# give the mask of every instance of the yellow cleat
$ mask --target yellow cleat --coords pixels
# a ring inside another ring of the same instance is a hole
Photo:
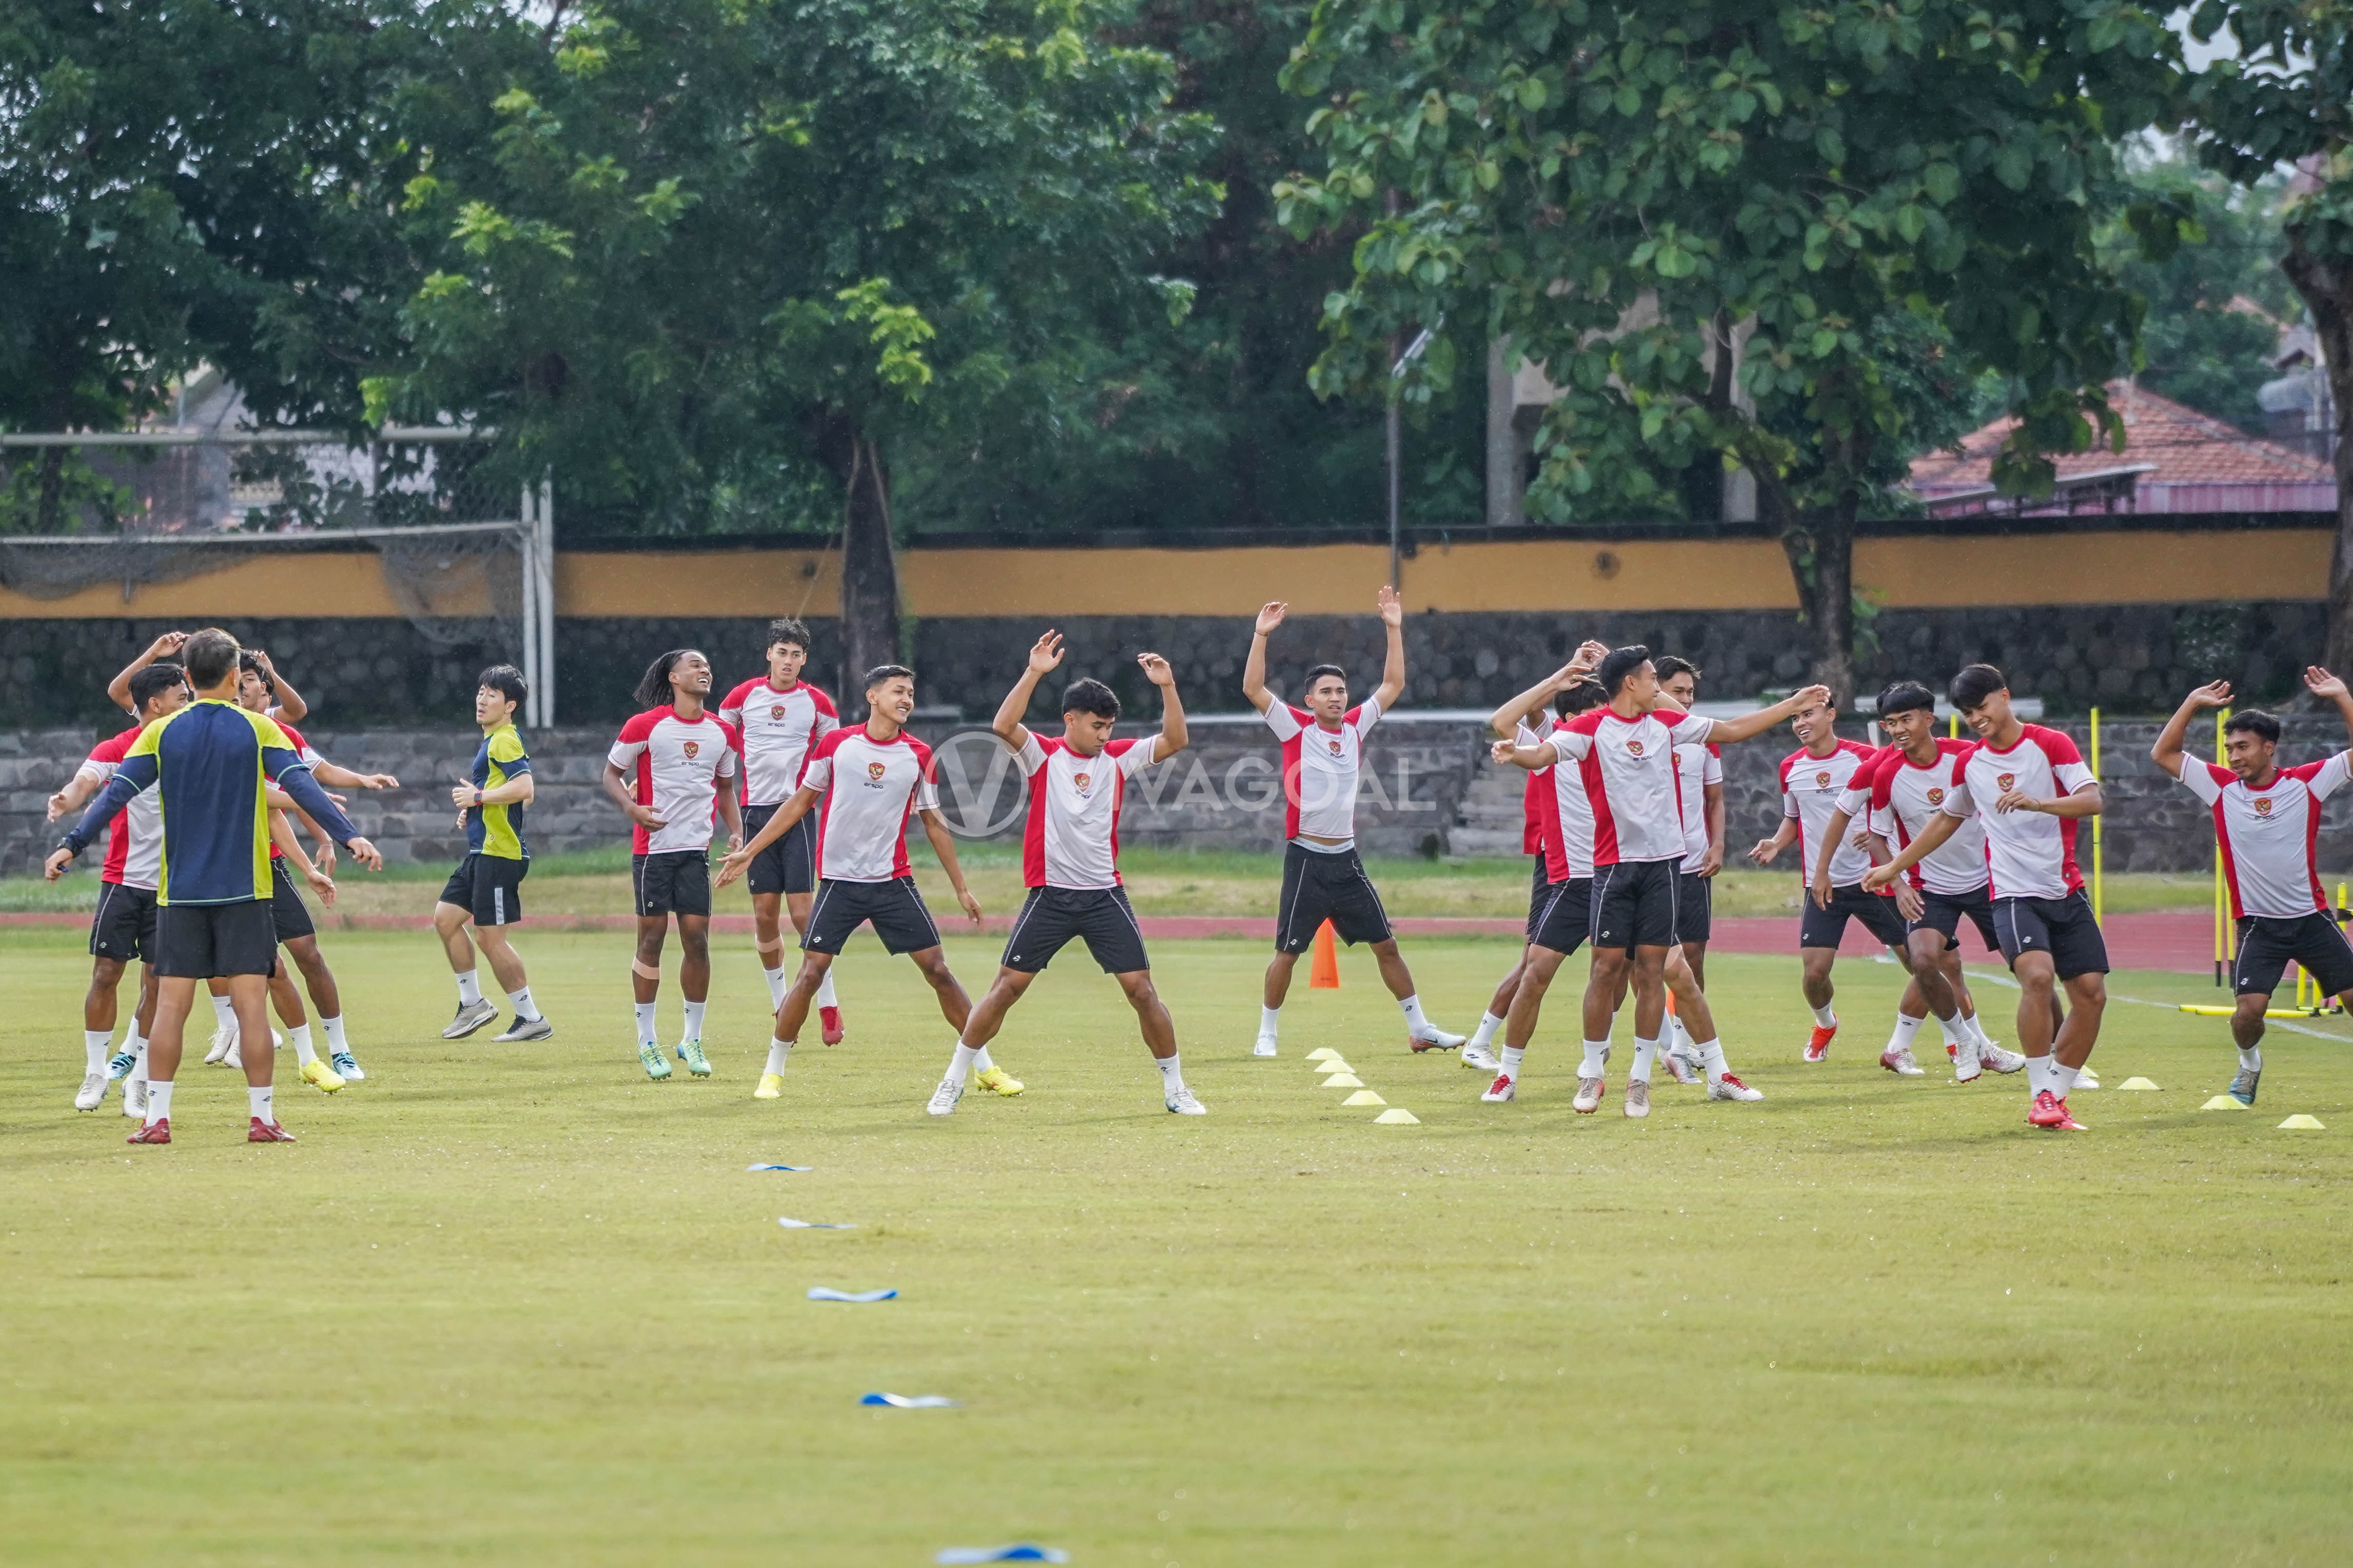
[[[1002,1068],[993,1067],[977,1074],[975,1081],[977,1087],[1000,1096],[1009,1098],[1018,1096],[1023,1092],[1025,1086],[1021,1081],[1014,1079]]]
[[[756,1099],[776,1099],[781,1097],[782,1080],[781,1075],[771,1073],[764,1073],[753,1097]]]
[[[300,1068],[300,1079],[324,1092],[332,1094],[344,1087],[344,1079],[333,1072],[322,1058],[313,1058]]]

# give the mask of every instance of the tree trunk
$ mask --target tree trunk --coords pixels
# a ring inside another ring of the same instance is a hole
[[[878,666],[899,662],[900,605],[891,521],[888,473],[880,457],[879,444],[848,415],[831,411],[821,416],[819,447],[824,460],[844,488],[844,523],[840,619],[842,666],[839,685],[845,721],[863,720],[862,690],[866,673]]]
[[[63,502],[63,470],[69,449],[60,446],[44,448],[39,461],[35,530],[37,534],[53,535],[64,532]]]
[[[1854,687],[1852,557],[1857,502],[1849,495],[1836,508],[1798,511],[1784,483],[1767,468],[1759,470],[1758,495],[1760,513],[1778,533],[1788,559],[1813,657],[1809,674],[1810,680],[1829,687],[1835,703],[1843,710],[1851,705]]]
[[[2353,260],[2317,258],[2305,248],[2303,229],[2292,226],[2287,232],[2290,247],[2280,266],[2309,308],[2325,361],[2333,405],[2334,472],[2337,489],[2337,528],[2329,571],[2325,667],[2338,673],[2353,670]]]

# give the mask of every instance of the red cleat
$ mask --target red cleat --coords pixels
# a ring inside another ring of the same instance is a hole
[[[840,1043],[845,1037],[840,1009],[837,1005],[819,1007],[822,1044],[829,1046]]]
[[[2087,1130],[2084,1125],[2074,1121],[2069,1111],[2064,1099],[2045,1090],[2036,1093],[2027,1120],[2031,1125],[2052,1130],[2075,1131]]]
[[[1810,1063],[1819,1063],[1826,1059],[1830,1045],[1837,1031],[1837,1025],[1813,1027],[1808,1043],[1804,1050],[1804,1060]]]
[[[248,1142],[257,1143],[278,1142],[290,1142],[296,1141],[294,1136],[274,1121],[265,1122],[257,1117],[249,1118]]]
[[[166,1145],[172,1142],[168,1117],[144,1125],[125,1139],[129,1144]]]

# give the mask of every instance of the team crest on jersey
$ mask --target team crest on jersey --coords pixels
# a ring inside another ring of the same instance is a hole
[[[883,778],[886,769],[886,764],[881,762],[871,762],[866,766],[870,782],[879,784]]]
[[[2258,816],[2266,816],[2271,813],[2273,803],[2271,797],[2258,797],[2253,802],[2253,809]]]
[[[773,721],[781,721],[786,717],[786,709],[783,704],[772,705],[771,711],[771,717]]]
[[[1639,739],[1629,739],[1626,743],[1629,753],[1634,757],[1639,758],[1643,755],[1643,744]]]
[[[2006,793],[2010,791],[2014,787],[2016,777],[2014,773],[2006,773],[1998,775],[1997,780],[1998,788]]]
[[[1831,775],[1828,771],[1817,772],[1815,778],[1818,788],[1828,788],[1831,781]]]
[[[1945,791],[1940,787],[1931,787],[1926,793],[1926,798],[1928,805],[1932,806],[1940,805],[1945,798]]]
[[[695,741],[690,740],[682,742],[683,754],[687,760],[691,761],[698,755],[699,742]]]
[[[1091,790],[1092,775],[1086,773],[1073,773],[1073,783],[1078,792],[1083,795]]]
[[[1343,754],[1343,742],[1335,738],[1327,741],[1331,754],[1336,757]]]

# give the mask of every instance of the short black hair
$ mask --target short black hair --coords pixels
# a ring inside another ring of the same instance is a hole
[[[1645,645],[1635,645],[1614,649],[1603,658],[1597,672],[1599,681],[1608,698],[1615,698],[1630,675],[1643,664],[1651,660],[1651,652]]]
[[[239,647],[235,637],[224,629],[207,626],[191,635],[180,648],[181,659],[190,683],[199,691],[219,686],[237,668]]]
[[[806,655],[811,648],[811,636],[806,624],[795,617],[778,617],[770,622],[763,649],[783,643],[795,644],[801,647]]]
[[[1310,667],[1305,673],[1302,689],[1303,694],[1312,691],[1318,681],[1326,675],[1338,678],[1344,688],[1348,684],[1345,669],[1336,664],[1321,663]]]
[[[498,691],[519,709],[525,701],[527,688],[522,673],[512,665],[501,664],[485,668],[478,677],[477,689],[491,689]]]
[[[142,668],[132,675],[129,683],[129,693],[133,712],[142,718],[147,705],[159,694],[181,686],[186,678],[180,664],[167,661],[156,661]]]
[[[1554,698],[1553,707],[1558,717],[1567,718],[1602,705],[1607,701],[1607,695],[1598,682],[1586,679],[1558,691]]]
[[[1921,682],[1906,680],[1892,683],[1882,691],[1877,700],[1877,715],[1883,719],[1896,713],[1923,710],[1933,711],[1935,705],[1934,694]]]
[[[860,689],[869,691],[892,679],[904,678],[912,683],[915,678],[915,672],[908,667],[894,663],[889,663],[875,667],[866,673]]]
[[[1670,654],[1659,657],[1654,662],[1654,670],[1657,677],[1662,683],[1682,673],[1689,673],[1696,683],[1704,672],[1692,661],[1681,656]]]
[[[679,662],[689,654],[700,651],[688,647],[667,651],[653,661],[633,690],[633,700],[641,710],[670,705],[673,701],[673,694],[669,684],[670,677]]]
[[[2007,688],[2008,682],[2001,671],[1989,664],[1975,663],[1964,667],[1950,681],[1948,691],[1955,709],[1967,712],[1980,707],[1991,695]]]
[[[1115,721],[1121,716],[1121,704],[1116,695],[1108,685],[1094,679],[1082,677],[1071,682],[1064,692],[1061,707],[1062,713],[1080,712]]]
[[[2276,744],[2282,736],[2282,723],[2278,717],[2262,709],[2248,709],[2232,712],[2222,723],[2222,732],[2242,731],[2251,732],[2267,743]]]
[[[274,682],[267,668],[255,649],[241,649],[237,657],[237,664],[240,673],[250,673],[259,677],[266,689],[274,694]]]

